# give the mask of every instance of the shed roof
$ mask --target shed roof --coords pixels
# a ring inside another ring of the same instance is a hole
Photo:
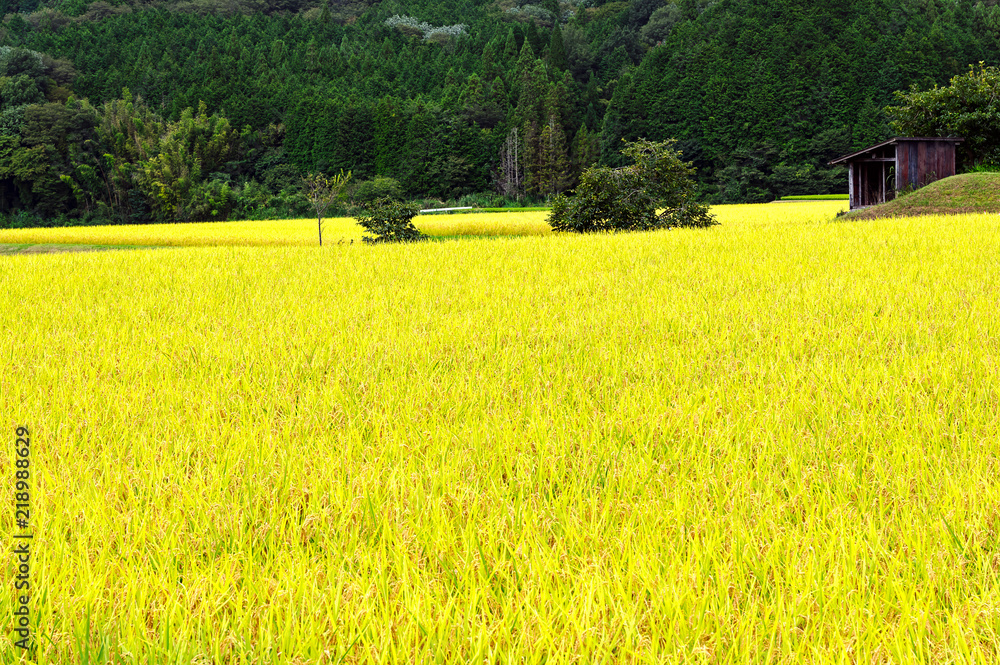
[[[853,158],[876,149],[889,145],[894,145],[901,141],[916,142],[951,142],[958,143],[964,141],[964,138],[952,137],[895,137],[893,138],[871,146],[861,150],[838,158],[829,162],[829,165],[834,165],[845,162]]]

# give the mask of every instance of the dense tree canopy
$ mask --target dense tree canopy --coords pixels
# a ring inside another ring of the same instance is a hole
[[[844,190],[843,171],[825,166],[830,158],[886,137],[890,131],[884,111],[896,90],[943,85],[974,63],[1000,64],[1000,4],[967,0],[829,0],[819,3],[802,0],[540,0],[412,0],[169,0],[158,3],[97,0],[3,0],[6,14],[0,34],[0,215],[147,221],[303,214],[309,208],[300,188],[303,173],[353,171],[357,190],[368,192],[376,178],[395,180],[406,197],[545,197],[572,189],[594,161],[618,167],[621,139],[672,139],[697,168],[699,194],[706,201],[762,201],[781,195]]]
[[[953,77],[948,86],[932,88],[924,91],[914,88],[909,91],[896,93],[896,104],[887,109],[894,132],[906,136],[952,136],[965,138],[956,151],[958,162],[968,168],[984,166],[991,167],[1000,166],[1000,69],[981,64],[962,75]]]
[[[974,61],[998,62],[997,22],[1000,7],[968,2],[921,2],[777,0],[723,0],[713,3],[680,2],[681,15],[664,39],[617,88],[605,120],[602,142],[605,162],[614,163],[619,139],[676,137],[686,158],[694,160],[706,195],[717,201],[761,201],[778,195],[816,193],[845,187],[842,169],[826,167],[829,159],[888,137],[889,131],[882,109],[893,100],[893,92],[914,85],[924,89],[964,71]]]

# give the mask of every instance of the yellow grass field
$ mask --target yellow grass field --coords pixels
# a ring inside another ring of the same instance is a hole
[[[318,246],[317,219],[305,219],[150,225],[129,225],[40,229],[0,229],[0,243],[72,243],[106,245],[173,246]],[[428,235],[439,236],[541,235],[551,233],[545,221],[545,212],[514,212],[443,215],[439,214],[417,216],[414,221],[416,226]],[[324,246],[360,241],[365,231],[351,218],[330,218],[323,221]]]
[[[995,214],[841,222],[826,202],[721,208],[722,227],[637,234],[474,239],[403,246],[213,247],[0,257],[0,408],[7,442],[0,475],[3,488],[13,487],[15,426],[30,428],[33,474],[31,604],[39,663],[996,663],[1000,655],[1000,228]],[[1,618],[13,616],[14,510],[4,489]],[[241,241],[278,244],[279,223],[255,223]],[[0,633],[0,663],[18,660],[7,623]],[[137,243],[167,244],[173,230],[150,227]],[[64,235],[60,242],[104,242]]]
[[[318,244],[317,219],[305,219],[150,225],[130,225],[36,229],[0,229],[0,243],[50,243],[95,245],[178,246],[230,245],[245,246],[314,246]],[[437,237],[474,236],[543,235],[552,233],[545,220],[547,212],[528,212],[419,215],[414,220],[415,225],[426,234]],[[847,206],[843,201],[800,202],[765,205],[732,205],[716,206],[713,210],[723,224],[733,221],[739,224],[744,217],[752,218],[754,224],[785,223],[790,219],[809,221],[829,218]],[[331,218],[324,221],[324,245],[332,245],[360,241],[365,231],[351,218]]]

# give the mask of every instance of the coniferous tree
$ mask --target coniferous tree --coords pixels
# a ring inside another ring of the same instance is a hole
[[[519,51],[518,43],[513,26],[508,31],[508,32],[503,53],[503,58],[505,63],[509,64],[517,58]]]
[[[600,153],[599,137],[589,132],[587,125],[585,122],[577,132],[573,140],[570,151],[570,176],[569,187],[575,187],[582,173],[596,163]]]
[[[570,162],[565,139],[565,134],[561,126],[554,116],[550,116],[548,122],[542,130],[539,139],[540,156],[539,161],[539,172],[537,176],[538,193],[549,196],[561,193],[567,188],[571,180]]]
[[[556,72],[562,72],[568,69],[568,63],[566,55],[561,30],[557,21],[552,30],[548,56],[549,63]]]
[[[543,43],[542,38],[538,31],[535,21],[533,20],[528,22],[524,40],[531,45],[533,53],[537,54],[541,54],[543,49]]]

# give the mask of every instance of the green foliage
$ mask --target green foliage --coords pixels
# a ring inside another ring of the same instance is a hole
[[[620,153],[634,161],[630,165],[617,168],[597,167],[586,170],[582,176],[574,197],[556,196],[548,221],[554,231],[596,232],[605,231],[639,231],[675,227],[706,227],[718,223],[705,206],[695,201],[696,187],[693,178],[694,170],[689,164],[682,162],[672,140],[657,142],[639,140],[628,144]]]
[[[303,217],[312,213],[314,209],[304,192],[299,188],[284,188],[275,192],[255,180],[251,180],[234,190],[236,197],[236,203],[233,214],[240,219],[253,219],[258,220],[288,217]],[[301,175],[297,179],[301,184]]]
[[[915,84],[924,89],[965,71],[969,63],[981,60],[995,64],[1000,60],[1000,40],[977,15],[976,1],[873,0],[855,3],[817,3],[804,0],[761,0],[753,2],[679,2],[679,16],[665,8],[652,12],[642,41],[657,40],[663,43],[645,52],[634,73],[620,77],[603,120],[602,163],[620,165],[617,149],[620,140],[674,138],[697,169],[702,199],[716,203],[771,200],[786,195],[847,191],[843,168],[828,166],[829,160],[891,136],[880,110],[892,101],[893,91]]]
[[[571,166],[564,132],[554,116],[550,116],[549,121],[539,131],[536,123],[528,123],[526,134],[526,146],[528,150],[529,175],[527,188],[534,193],[548,196],[562,193],[569,185],[572,177]]]
[[[846,191],[843,169],[827,165],[828,160],[889,136],[883,110],[897,89],[943,85],[973,62],[1000,62],[1000,9],[993,0],[872,0],[862,3],[815,3],[804,0],[678,0],[500,3],[484,0],[415,0],[405,6],[360,0],[186,0],[122,1],[10,0],[0,54],[0,134],[17,138],[0,158],[11,166],[0,181],[0,213],[28,208],[33,214],[104,215],[111,222],[142,222],[271,213],[281,216],[303,214],[302,173],[352,171],[359,180],[396,179],[408,198],[456,199],[493,190],[508,197],[541,199],[571,188],[591,165],[622,166],[621,140],[674,138],[697,169],[699,198],[712,202],[766,201],[787,195]],[[22,137],[29,108],[90,100],[97,118],[96,133],[71,128],[56,145]],[[967,119],[964,134],[988,135],[991,117],[975,112]],[[215,124],[228,122],[222,159],[212,156]],[[177,132],[187,108],[195,125],[186,139]],[[46,168],[29,168],[44,143]]]
[[[5,107],[13,107],[44,102],[45,98],[43,93],[33,79],[26,74],[21,74],[11,77],[0,77],[0,100]]]
[[[565,71],[569,66],[560,27],[556,22],[551,33],[548,57],[550,65],[557,71]]]
[[[232,129],[226,119],[216,114],[208,115],[202,102],[196,116],[190,107],[184,111],[178,121],[167,125],[165,133],[156,143],[157,153],[137,163],[135,170],[135,182],[149,203],[156,221],[202,221],[225,218],[234,203],[234,199],[227,183],[221,182],[207,183],[208,176],[237,153],[239,146],[239,136]]]
[[[354,203],[363,205],[368,204],[380,198],[399,199],[403,198],[403,191],[399,182],[393,178],[382,176],[376,176],[375,178],[358,183],[351,194],[351,198]]]
[[[647,23],[640,29],[640,33],[644,40],[652,44],[656,44],[668,37],[673,27],[683,19],[683,14],[679,5],[675,3],[671,3],[655,10],[650,17]]]
[[[20,105],[22,106],[5,107],[3,111],[0,111],[0,134],[14,136],[18,135],[23,124],[25,111],[28,105]]]
[[[412,224],[412,220],[418,212],[417,206],[387,198],[381,198],[373,202],[368,208],[366,213],[356,218],[359,225],[363,227],[368,234],[362,239],[367,243],[409,242],[422,240],[426,237]]]
[[[956,136],[966,139],[958,146],[957,157],[966,170],[976,170],[980,166],[1000,165],[1000,68],[980,62],[978,68],[972,66],[965,74],[952,77],[948,86],[921,91],[914,85],[908,92],[896,91],[896,105],[885,108],[894,131],[901,136]]]
[[[969,168],[965,169],[965,173],[1000,173],[1000,164],[994,163],[981,163]]]
[[[151,221],[150,204],[141,192],[137,182],[140,164],[154,157],[159,152],[159,141],[165,127],[163,120],[146,105],[141,98],[134,98],[126,87],[122,98],[106,102],[98,112],[97,136],[102,148],[99,165],[105,189],[102,211],[114,221],[125,223],[141,223]]]

